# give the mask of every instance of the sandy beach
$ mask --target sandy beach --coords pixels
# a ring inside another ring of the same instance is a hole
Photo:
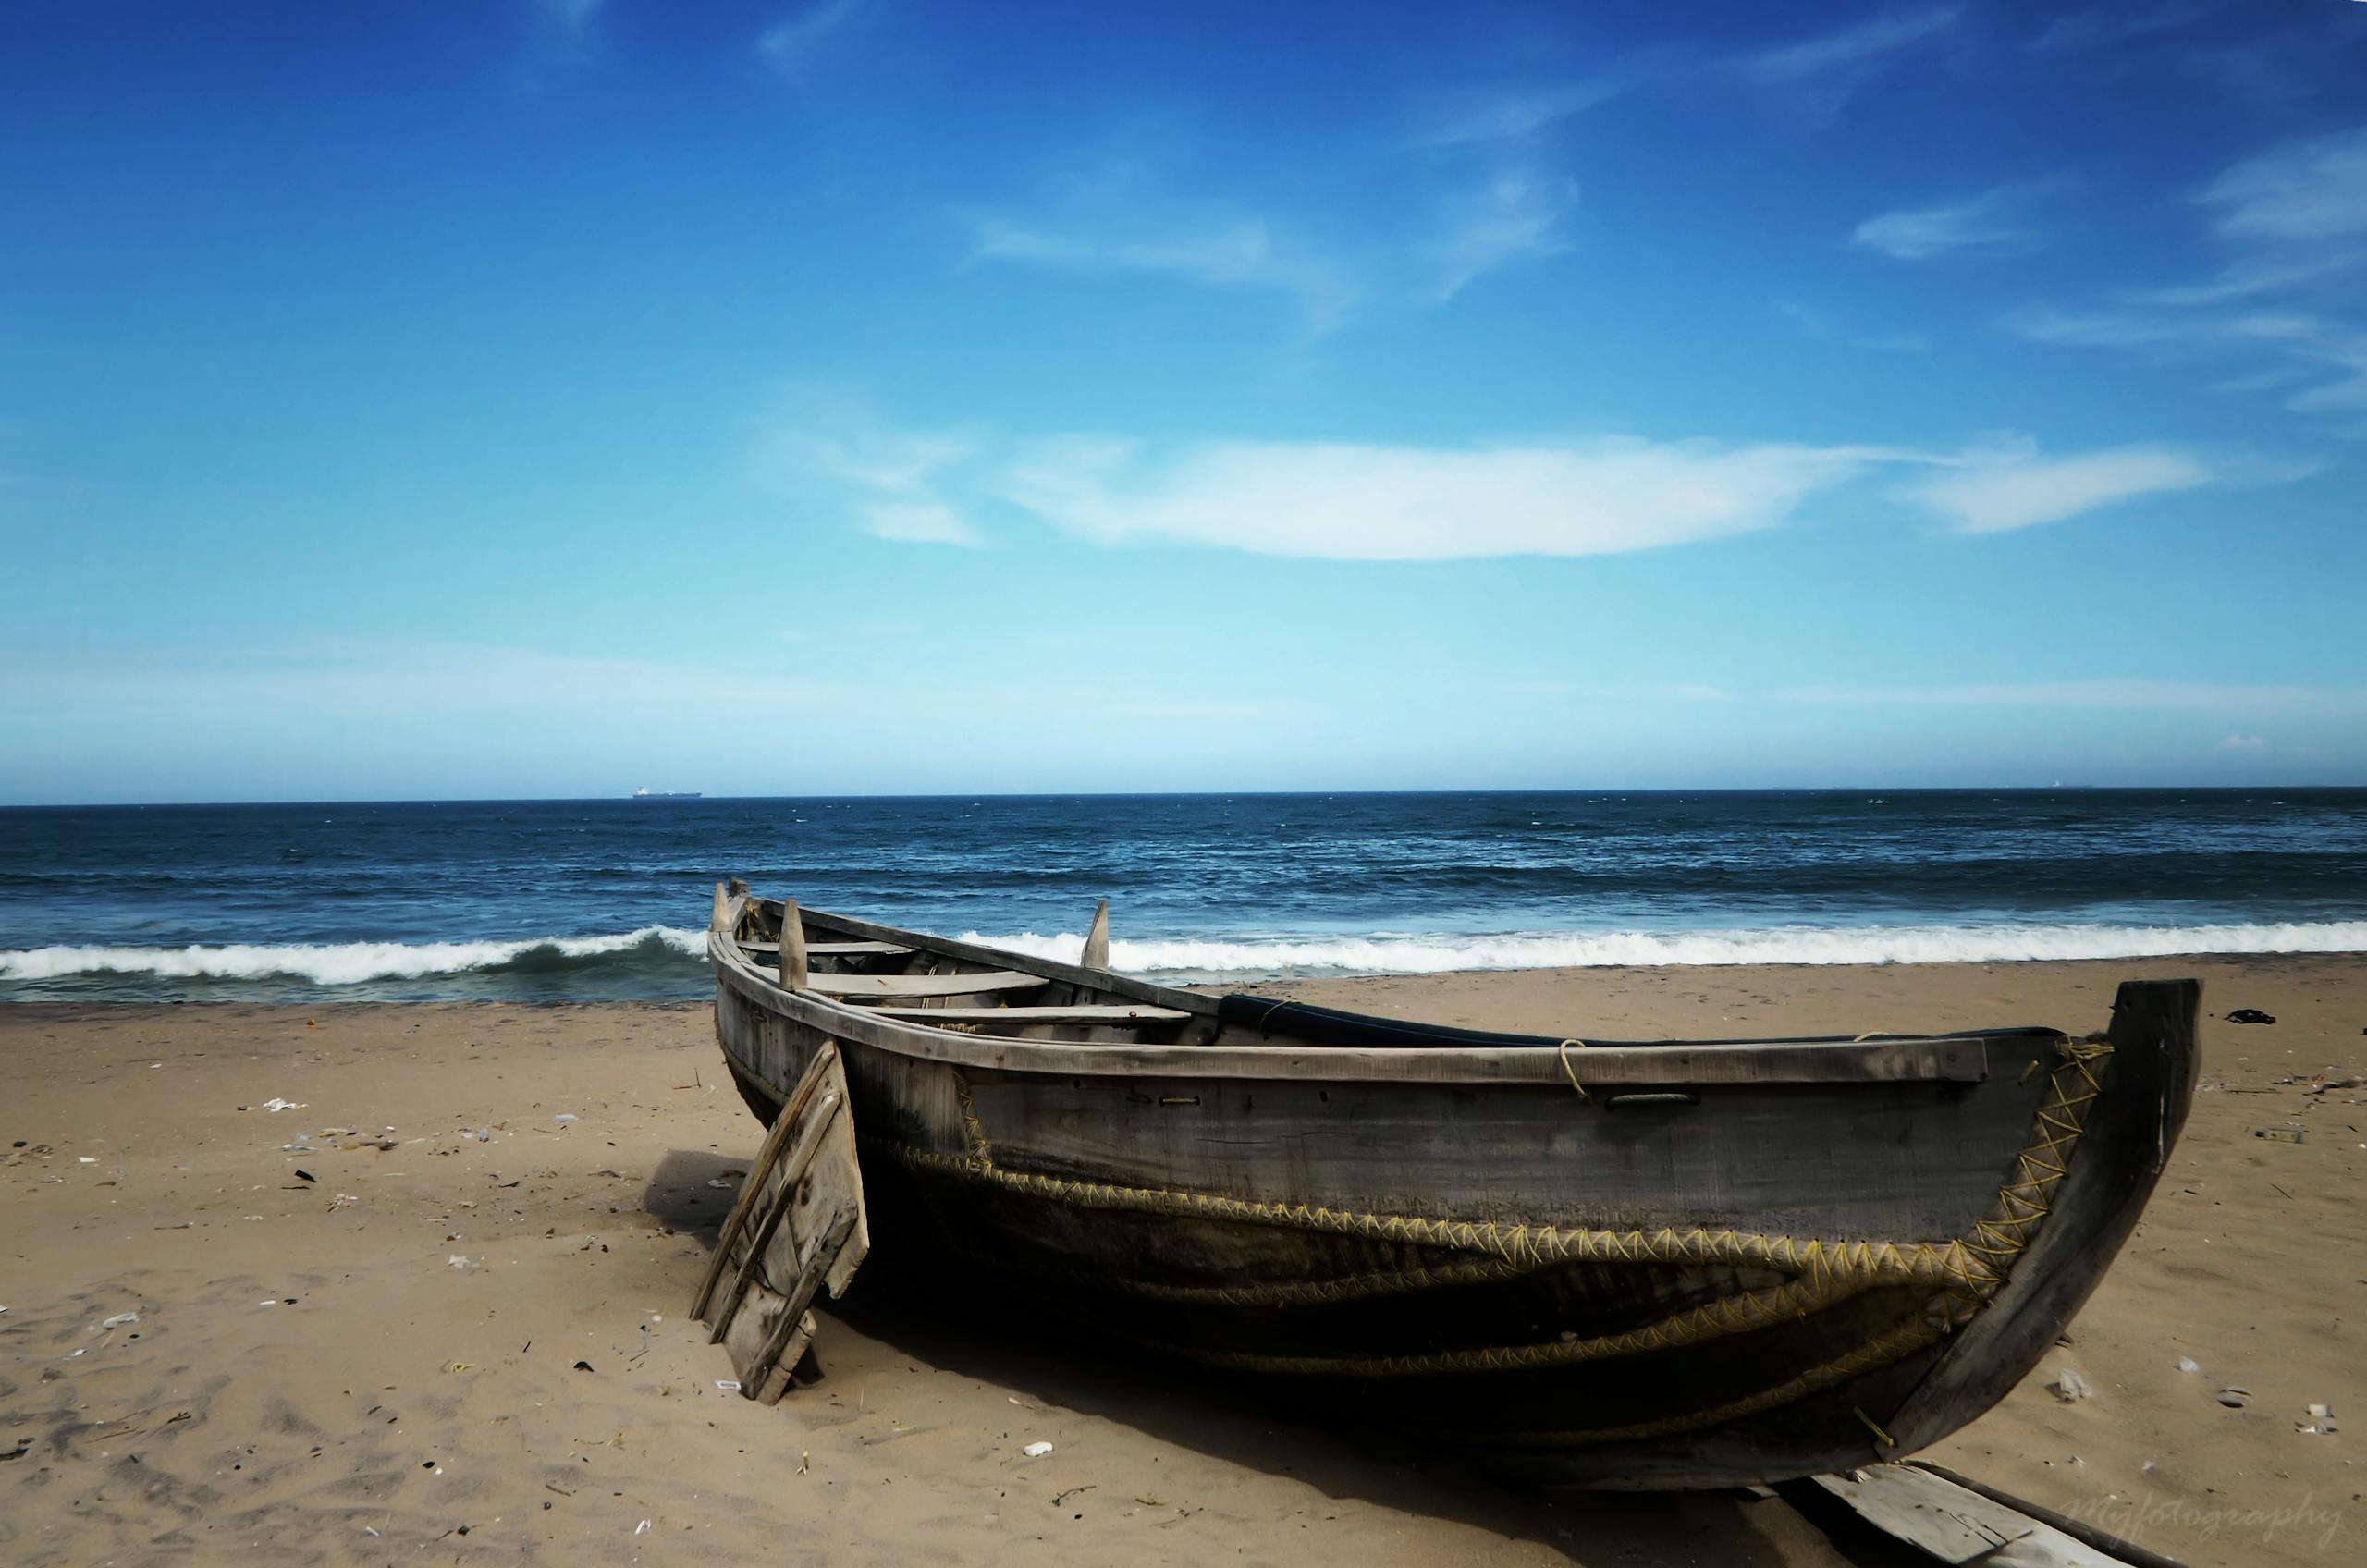
[[[716,1389],[730,1368],[683,1311],[760,1131],[723,1077],[705,1006],[0,1007],[0,1054],[9,1075],[0,1183],[0,1555],[11,1562],[903,1562],[1822,1564],[1891,1560],[1829,1538],[1782,1500],[1520,1495],[1373,1456],[1276,1411],[1219,1404],[1186,1374],[1075,1343],[950,1291],[914,1292],[883,1268],[825,1315],[820,1380],[768,1410]],[[1272,994],[1452,1023],[1625,1036],[1919,1029],[2030,1023],[2100,1027],[2118,979],[2194,974],[2206,983],[2204,1090],[2149,1217],[2062,1345],[2002,1406],[1928,1456],[2195,1564],[2353,1562],[2367,1530],[2356,1451],[2367,1426],[2367,1361],[2357,1323],[2367,1277],[2367,1224],[2354,1200],[2367,1152],[2367,1090],[2312,1086],[2367,1069],[2367,964],[2329,957],[1933,966],[1544,971],[1298,983]],[[2064,1404],[2042,1385],[2068,1367],[2093,1391]],[[2311,1403],[2331,1404],[2338,1431],[2301,1433]],[[2274,1013],[2273,1026],[2223,1022],[2238,1007]]]

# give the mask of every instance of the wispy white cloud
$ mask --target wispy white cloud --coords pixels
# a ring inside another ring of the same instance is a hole
[[[1822,313],[1795,301],[1779,302],[1775,310],[1808,337],[1875,352],[1916,352],[1927,350],[1932,345],[1922,334],[1908,332],[1860,332],[1842,328]]]
[[[1098,434],[1029,437],[978,430],[899,431],[869,417],[858,398],[810,390],[785,398],[754,453],[757,476],[788,497],[839,504],[853,523],[877,537],[919,544],[983,545],[978,517],[1025,512],[1066,534],[1106,546],[1170,542],[1294,557],[1417,561],[1527,555],[1581,557],[1654,549],[1779,527],[1809,506],[1871,475],[1891,475],[1894,496],[1968,533],[1997,533],[2060,521],[2140,497],[2200,487],[2281,484],[2314,471],[2241,451],[2201,452],[2158,444],[2048,455],[2028,437],[2004,437],[1961,450],[1589,435],[1445,446],[1247,439],[1156,443]]]
[[[2085,680],[1932,686],[1821,686],[1798,688],[1776,693],[1778,700],[1796,703],[1858,706],[1984,706],[2210,712],[2244,714],[2278,713],[2338,716],[2367,713],[2367,687],[2222,683],[2114,678]]]
[[[1742,61],[1742,68],[1750,79],[1768,85],[1798,85],[1833,75],[1860,72],[1901,50],[1949,31],[1956,26],[1961,13],[1954,6],[1926,6],[1880,12],[1848,27],[1757,53]]]
[[[2209,3],[2151,6],[2130,5],[2078,9],[2058,16],[2025,42],[2024,48],[2032,53],[2070,53],[2095,49],[2183,28],[2203,19],[2214,7]]]
[[[1563,231],[1564,220],[1577,206],[1578,193],[1576,181],[1508,172],[1453,204],[1446,234],[1436,250],[1440,276],[1434,298],[1447,300],[1481,276],[1504,266],[1566,251],[1570,245]]]
[[[902,543],[980,545],[986,542],[975,527],[950,505],[934,500],[874,502],[860,508],[865,531],[877,538]]]
[[[1919,261],[1962,251],[2008,252],[2028,251],[2039,244],[2040,237],[2025,217],[2033,187],[2015,184],[1961,200],[1924,207],[1895,209],[1863,221],[1852,234],[1852,244],[1898,260]]]
[[[1960,532],[1977,533],[2005,532],[2059,521],[2134,499],[2201,487],[2215,482],[2214,470],[2194,454],[2164,447],[2134,446],[2066,457],[2045,458],[2023,445],[1970,459],[1964,467],[1911,484],[1902,494],[1950,521]]]
[[[2201,283],[2123,291],[2119,298],[2142,306],[2189,307],[2221,304],[2284,291],[2357,266],[2367,260],[2367,251],[2352,250],[2301,256],[2279,254],[2246,257],[2224,266],[2214,277]]]
[[[816,54],[876,9],[877,0],[816,0],[812,4],[784,18],[760,34],[754,46],[759,56],[776,69],[793,74],[808,64]]]
[[[1226,442],[1156,457],[1131,442],[1073,440],[1040,443],[1023,452],[1009,472],[1002,494],[1069,533],[1105,544],[1152,541],[1187,542],[1272,555],[1374,560],[1428,560],[1522,554],[1584,556],[1653,548],[1768,528],[1784,521],[1803,500],[1859,472],[1875,454],[1852,448],[1603,440],[1469,448],[1434,448],[1322,443]]]
[[[985,536],[944,494],[964,466],[979,457],[985,438],[972,430],[920,432],[893,429],[871,417],[854,398],[809,386],[785,394],[774,419],[755,442],[752,459],[760,482],[784,496],[810,502],[819,487],[846,497],[865,531],[879,538],[903,543],[981,545]]]
[[[1463,147],[1473,142],[1517,142],[1631,92],[1646,73],[1640,67],[1624,67],[1555,83],[1527,83],[1431,95],[1412,135],[1415,147]]]
[[[2270,745],[2267,740],[2259,734],[2230,733],[2221,741],[2214,749],[2221,752],[2245,753],[2259,753],[2266,751]]]
[[[2108,310],[2066,311],[2048,305],[2029,305],[2005,313],[2002,324],[2015,335],[2034,342],[2074,347],[2136,349],[2199,340],[2207,334],[2201,325],[2165,315],[2150,315]],[[2216,325],[2208,328],[2208,337],[2219,337]]]
[[[2216,226],[2223,234],[2265,239],[2323,239],[2367,233],[2367,125],[2340,134],[2288,141],[2229,168],[2199,193],[2198,200],[2217,210]]]
[[[1338,325],[1362,294],[1346,270],[1308,247],[1278,239],[1264,221],[1250,219],[1181,228],[1140,221],[1110,232],[1033,225],[994,216],[977,218],[975,254],[983,260],[1091,274],[1132,273],[1177,278],[1210,286],[1271,291],[1289,297],[1300,306],[1311,329],[1327,331]]]
[[[1607,73],[1557,83],[1502,87],[1443,97],[1430,104],[1413,138],[1417,146],[1445,147],[1524,139],[1622,95],[1636,84],[1632,73]]]
[[[2367,414],[2367,331],[2346,322],[2296,310],[2259,309],[2240,312],[2103,311],[2070,312],[2035,305],[2007,313],[2005,327],[2029,340],[2060,346],[2106,349],[2155,356],[2169,361],[2269,355],[2278,361],[2257,371],[2221,379],[2211,385],[2217,391],[2273,391],[2308,382],[2284,399],[2288,410],[2310,416]]]
[[[545,16],[554,23],[570,31],[578,31],[589,26],[604,7],[606,0],[539,0],[539,7]]]

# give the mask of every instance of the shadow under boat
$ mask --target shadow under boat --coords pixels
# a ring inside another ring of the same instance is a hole
[[[1800,1537],[1819,1534],[1837,1559],[1861,1568],[1917,1568],[1930,1560],[1835,1512],[1811,1525],[1789,1501],[1736,1490],[1704,1493],[1539,1492],[1474,1467],[1456,1456],[1423,1452],[1385,1430],[1347,1431],[1315,1419],[1265,1378],[1161,1358],[1077,1318],[1049,1317],[1023,1298],[990,1290],[951,1291],[929,1250],[884,1243],[869,1257],[844,1299],[816,1305],[825,1326],[798,1378],[823,1392],[835,1376],[901,1377],[906,1365],[960,1376],[1134,1429],[1167,1446],[1306,1484],[1327,1497],[1374,1503],[1533,1542],[1576,1563],[1640,1555],[1740,1565],[1797,1563]],[[731,1207],[731,1194],[708,1182],[737,1182],[750,1161],[709,1150],[672,1150],[659,1161],[641,1196],[644,1213],[711,1253]],[[784,1426],[781,1454],[789,1458],[792,1440]]]

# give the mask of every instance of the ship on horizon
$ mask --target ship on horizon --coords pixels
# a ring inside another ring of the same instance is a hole
[[[693,800],[702,798],[702,791],[657,791],[644,786],[637,789],[630,798],[637,801],[658,800]]]

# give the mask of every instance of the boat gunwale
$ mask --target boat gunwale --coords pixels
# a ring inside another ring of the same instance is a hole
[[[896,1019],[809,990],[791,990],[738,948],[736,929],[742,909],[779,901],[732,899],[725,924],[710,928],[707,953],[718,977],[749,1000],[830,1035],[908,1057],[965,1067],[1063,1076],[1480,1084],[1674,1087],[1692,1084],[1971,1083],[1989,1077],[1991,1045],[2026,1060],[2039,1045],[2064,1037],[2060,1031],[2017,1028],[1944,1035],[1686,1041],[1360,1047],[1303,1043],[1262,1045],[1102,1042],[968,1033]],[[810,924],[951,957],[1005,967],[1162,1007],[1189,1011],[1213,1023],[1219,999],[1069,964],[802,908],[799,915]]]

